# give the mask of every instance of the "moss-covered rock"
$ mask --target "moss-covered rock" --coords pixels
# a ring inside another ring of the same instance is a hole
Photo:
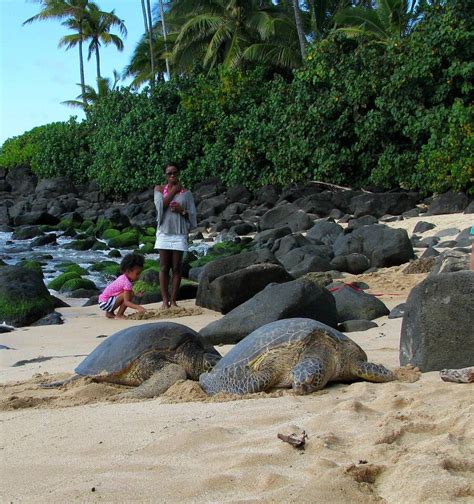
[[[28,325],[53,311],[54,307],[53,298],[49,293],[41,277],[36,271],[18,266],[9,266],[7,265],[0,268],[0,308],[1,320],[9,324],[16,326],[24,326]]]
[[[83,275],[87,273],[87,271],[79,265],[75,263],[69,262],[65,263],[60,263],[56,265],[56,269],[59,271],[66,272],[74,272],[78,274],[79,275]]]
[[[16,229],[14,231],[12,234],[12,240],[24,240],[34,238],[45,234],[40,230],[40,226],[34,225],[29,225],[27,226],[23,226]]]
[[[22,260],[19,264],[21,267],[29,269],[35,271],[41,275],[42,278],[43,276],[42,266],[40,262],[35,260]]]
[[[61,274],[57,277],[50,281],[48,285],[48,288],[56,291],[59,291],[64,284],[66,282],[72,279],[79,278],[81,278],[81,276],[78,272],[72,271],[68,272],[66,272]]]
[[[216,259],[237,254],[249,249],[249,245],[240,243],[236,244],[232,242],[222,242],[215,245],[209,249],[208,254],[202,256],[198,259],[191,262],[190,263],[191,268],[204,266],[209,263]]]
[[[115,249],[112,249],[108,254],[107,253],[108,257],[118,258],[122,257],[122,255],[119,250]]]
[[[107,244],[100,241],[98,241],[93,245],[92,250],[98,251],[96,250],[109,250],[109,248]]]
[[[149,236],[155,237],[156,233],[156,228],[152,227],[148,227],[145,229],[145,233],[148,237]]]
[[[124,248],[137,246],[139,242],[139,233],[135,230],[130,230],[115,237],[111,239],[108,243],[109,247],[114,248]]]
[[[101,235],[102,238],[106,240],[109,240],[116,237],[120,235],[121,233],[118,229],[110,228],[105,230],[104,230],[102,234]]]
[[[89,250],[93,248],[93,247],[97,242],[98,241],[94,238],[88,238],[84,239],[81,239],[75,240],[65,245],[64,246],[65,249],[71,249],[84,251],[85,250]]]
[[[150,254],[154,252],[154,244],[148,243],[147,243],[140,248],[138,252],[142,254]]]
[[[98,236],[102,236],[104,232],[108,229],[110,229],[114,228],[114,227],[111,222],[111,221],[103,217],[99,217],[96,224],[95,225],[95,232]]]
[[[160,271],[160,268],[159,264],[156,260],[150,259],[145,259],[144,264],[144,271],[150,269],[155,269],[156,271]]]
[[[80,230],[83,231],[84,231],[92,227],[93,229],[95,225],[93,221],[89,219],[85,219],[80,226]]]
[[[154,245],[156,238],[153,236],[141,235],[139,241],[141,244],[150,244]]]
[[[99,272],[103,275],[109,277],[117,277],[120,273],[120,265],[113,261],[103,261],[92,265],[88,268],[90,272],[94,271]]]
[[[57,226],[57,229],[60,230],[64,231],[71,228],[74,228],[74,223],[72,219],[63,219],[65,220],[61,220]]]
[[[60,290],[61,293],[65,293],[74,291],[78,289],[97,290],[96,286],[94,282],[88,279],[82,278],[72,278],[63,284]]]

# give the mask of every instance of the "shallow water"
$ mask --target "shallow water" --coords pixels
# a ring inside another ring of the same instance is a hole
[[[58,245],[47,245],[39,247],[30,247],[33,239],[21,240],[12,240],[12,232],[0,232],[0,258],[10,265],[14,265],[25,259],[39,260],[43,265],[44,280],[46,285],[60,273],[56,266],[61,263],[68,262],[72,262],[77,264],[86,269],[93,264],[106,260],[113,261],[119,263],[122,258],[112,258],[108,257],[109,250],[101,251],[95,251],[91,250],[81,251],[70,249],[65,249],[64,246],[75,238],[58,236],[57,241]],[[99,289],[105,287],[107,280],[98,272],[93,272],[83,276],[93,281]],[[205,255],[212,243],[201,242],[192,244],[189,249],[193,251],[199,256]],[[146,258],[159,261],[159,253],[146,254]],[[122,256],[131,252],[131,249],[120,249]],[[51,255],[53,258],[44,258],[43,255]]]

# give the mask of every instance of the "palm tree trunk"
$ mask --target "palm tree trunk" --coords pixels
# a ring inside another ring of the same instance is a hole
[[[97,79],[99,79],[101,78],[100,69],[100,60],[99,47],[97,44],[95,48],[96,57],[97,75]]]
[[[151,72],[151,82],[153,86],[155,78],[154,58],[153,47],[153,23],[152,19],[151,10],[150,0],[147,0],[148,27],[148,34],[150,54]]]
[[[163,5],[163,1],[159,0],[160,13],[162,28],[164,40],[165,50],[167,53],[167,36],[165,22]],[[169,63],[167,56],[165,59],[167,74],[168,74],[168,78],[171,78]]]
[[[144,23],[145,30],[145,34],[148,34],[148,28],[147,15],[145,5],[145,1],[143,0],[141,0],[142,12]]]
[[[294,14],[295,18],[295,22],[297,30],[301,53],[302,59],[304,60],[306,52],[306,41],[304,33],[303,26],[299,4],[299,0],[292,0],[293,2]]]
[[[82,23],[80,23],[79,26],[79,48],[80,68],[81,90],[83,102],[85,107],[87,104],[85,96],[86,89],[85,88],[85,79],[84,72],[83,53],[82,48],[83,42]]]

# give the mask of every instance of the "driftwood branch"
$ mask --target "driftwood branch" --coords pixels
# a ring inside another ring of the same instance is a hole
[[[443,381],[461,383],[470,383],[474,382],[474,367],[466,367],[468,368],[456,369],[445,369],[440,371],[440,376]]]
[[[312,184],[317,184],[328,188],[329,189],[335,190],[346,191],[353,190],[353,188],[338,185],[321,181],[319,181],[313,180],[309,182]],[[361,191],[366,193],[370,193],[371,192],[363,189],[360,189]]]
[[[298,433],[285,434],[279,433],[278,432],[277,437],[284,442],[288,443],[294,447],[298,449],[304,450],[306,440],[307,436],[304,430]]]

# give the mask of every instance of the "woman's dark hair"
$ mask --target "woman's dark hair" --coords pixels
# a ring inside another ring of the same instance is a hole
[[[169,162],[163,167],[163,171],[166,175],[166,170],[167,168],[172,166],[176,168],[179,171],[181,171],[181,169],[178,163],[173,162]]]
[[[145,259],[143,255],[135,253],[132,253],[125,256],[122,260],[120,264],[120,273],[124,273],[131,270],[137,266],[143,268]]]

